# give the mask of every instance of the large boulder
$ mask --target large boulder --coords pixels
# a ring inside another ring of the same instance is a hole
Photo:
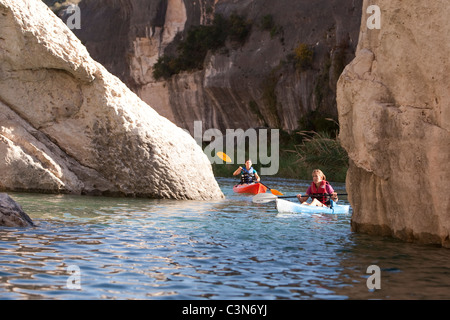
[[[428,1],[424,0],[414,1],[414,5],[405,2],[382,0],[376,2],[381,11],[381,28],[369,29],[366,23],[375,12],[366,13],[370,1],[364,0],[359,43],[354,60],[345,69],[338,82],[337,100],[340,126],[340,139],[350,158],[350,166],[347,178],[347,188],[353,210],[352,227],[355,231],[392,236],[409,241],[438,244],[450,247],[450,199],[445,193],[450,188],[450,89],[450,26],[448,22],[450,7],[447,0]]]
[[[11,227],[21,227],[34,226],[34,224],[30,217],[24,212],[19,204],[13,200],[10,196],[5,193],[0,193],[0,226]]]
[[[43,192],[131,196],[182,199],[219,199],[223,195],[213,175],[210,163],[200,147],[190,135],[160,115],[129,90],[123,83],[90,57],[86,49],[68,28],[41,0],[0,0],[0,152],[0,190],[36,191]]]

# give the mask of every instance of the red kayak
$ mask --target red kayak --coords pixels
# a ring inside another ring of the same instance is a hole
[[[260,183],[255,183],[253,184],[240,184],[236,185],[233,187],[233,191],[237,193],[247,193],[254,194],[265,193],[267,189],[267,187],[266,187]]]

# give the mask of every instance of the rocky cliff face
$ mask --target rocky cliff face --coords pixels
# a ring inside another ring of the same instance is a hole
[[[241,1],[221,0],[202,0],[196,1],[170,0],[152,1],[126,0],[117,1],[103,0],[83,0],[80,4],[82,16],[82,28],[74,31],[87,47],[92,56],[114,74],[118,76],[144,100],[149,103],[161,114],[192,133],[194,120],[201,120],[205,129],[210,128],[227,129],[266,126],[288,130],[297,130],[299,120],[313,110],[324,116],[337,117],[335,98],[335,86],[339,75],[345,65],[354,57],[361,15],[361,0],[348,1],[344,0],[282,0],[273,2],[250,0]],[[228,17],[234,12],[243,16],[251,23],[251,32],[245,43],[241,45],[228,41],[224,48],[208,55],[204,62],[203,70],[178,74],[167,80],[154,81],[152,74],[153,65],[162,54],[174,54],[178,43],[184,39],[189,28],[194,25],[211,23],[215,13]],[[294,50],[301,42],[313,47],[314,59],[311,67],[299,73],[291,60]],[[270,31],[261,26],[264,16],[272,16],[273,26]]]
[[[339,80],[337,99],[339,113],[341,142],[348,152],[351,162],[347,178],[347,187],[353,209],[352,226],[355,231],[394,236],[405,240],[441,244],[450,248],[450,199],[444,191],[450,188],[450,104],[450,26],[448,22],[450,8],[445,0],[429,1],[421,0],[410,3],[381,0],[376,2],[381,10],[381,29],[369,29],[365,22],[371,15],[364,13],[371,1],[364,1],[360,37],[355,59],[347,66]]]
[[[107,72],[103,66],[91,59],[86,49],[61,20],[56,17],[41,1],[29,0],[0,0],[0,122],[0,190],[10,190],[88,194],[103,194],[182,199],[217,199],[223,196],[212,173],[209,161],[198,145],[187,133],[159,115],[132,92],[116,77]]]

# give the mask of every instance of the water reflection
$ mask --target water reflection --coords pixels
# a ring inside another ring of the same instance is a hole
[[[397,240],[353,234],[350,230],[350,216],[277,214],[274,203],[255,205],[250,196],[232,194],[233,179],[221,179],[220,183],[226,195],[226,199],[214,202],[129,199],[20,194],[12,195],[37,223],[38,227],[25,229],[7,228],[0,229],[0,239],[2,246],[0,253],[0,299],[292,299],[450,299],[448,275],[450,258],[449,250],[403,243]],[[287,182],[276,180],[270,181],[270,186],[290,195],[306,189],[307,183],[291,180]],[[367,290],[367,266],[377,264],[381,269],[381,290]],[[77,290],[69,289],[66,284],[70,275],[66,269],[73,264],[81,269],[81,288]]]

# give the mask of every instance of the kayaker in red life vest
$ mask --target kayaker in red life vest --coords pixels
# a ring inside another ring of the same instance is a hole
[[[256,170],[254,170],[252,166],[252,162],[249,158],[245,163],[245,168],[238,166],[240,167],[234,171],[233,176],[235,176],[241,174],[241,179],[240,184],[248,184],[258,182],[260,181],[260,178]]]
[[[297,197],[300,203],[307,205],[318,206],[320,207],[327,206],[329,207],[331,204],[328,196],[322,196],[314,197],[311,203],[306,203],[309,197],[314,194],[316,196],[321,193],[331,194],[331,199],[335,202],[339,201],[338,200],[337,194],[332,187],[326,180],[326,177],[322,171],[318,169],[314,169],[312,173],[313,182],[311,184],[308,188],[305,195],[298,194]]]

